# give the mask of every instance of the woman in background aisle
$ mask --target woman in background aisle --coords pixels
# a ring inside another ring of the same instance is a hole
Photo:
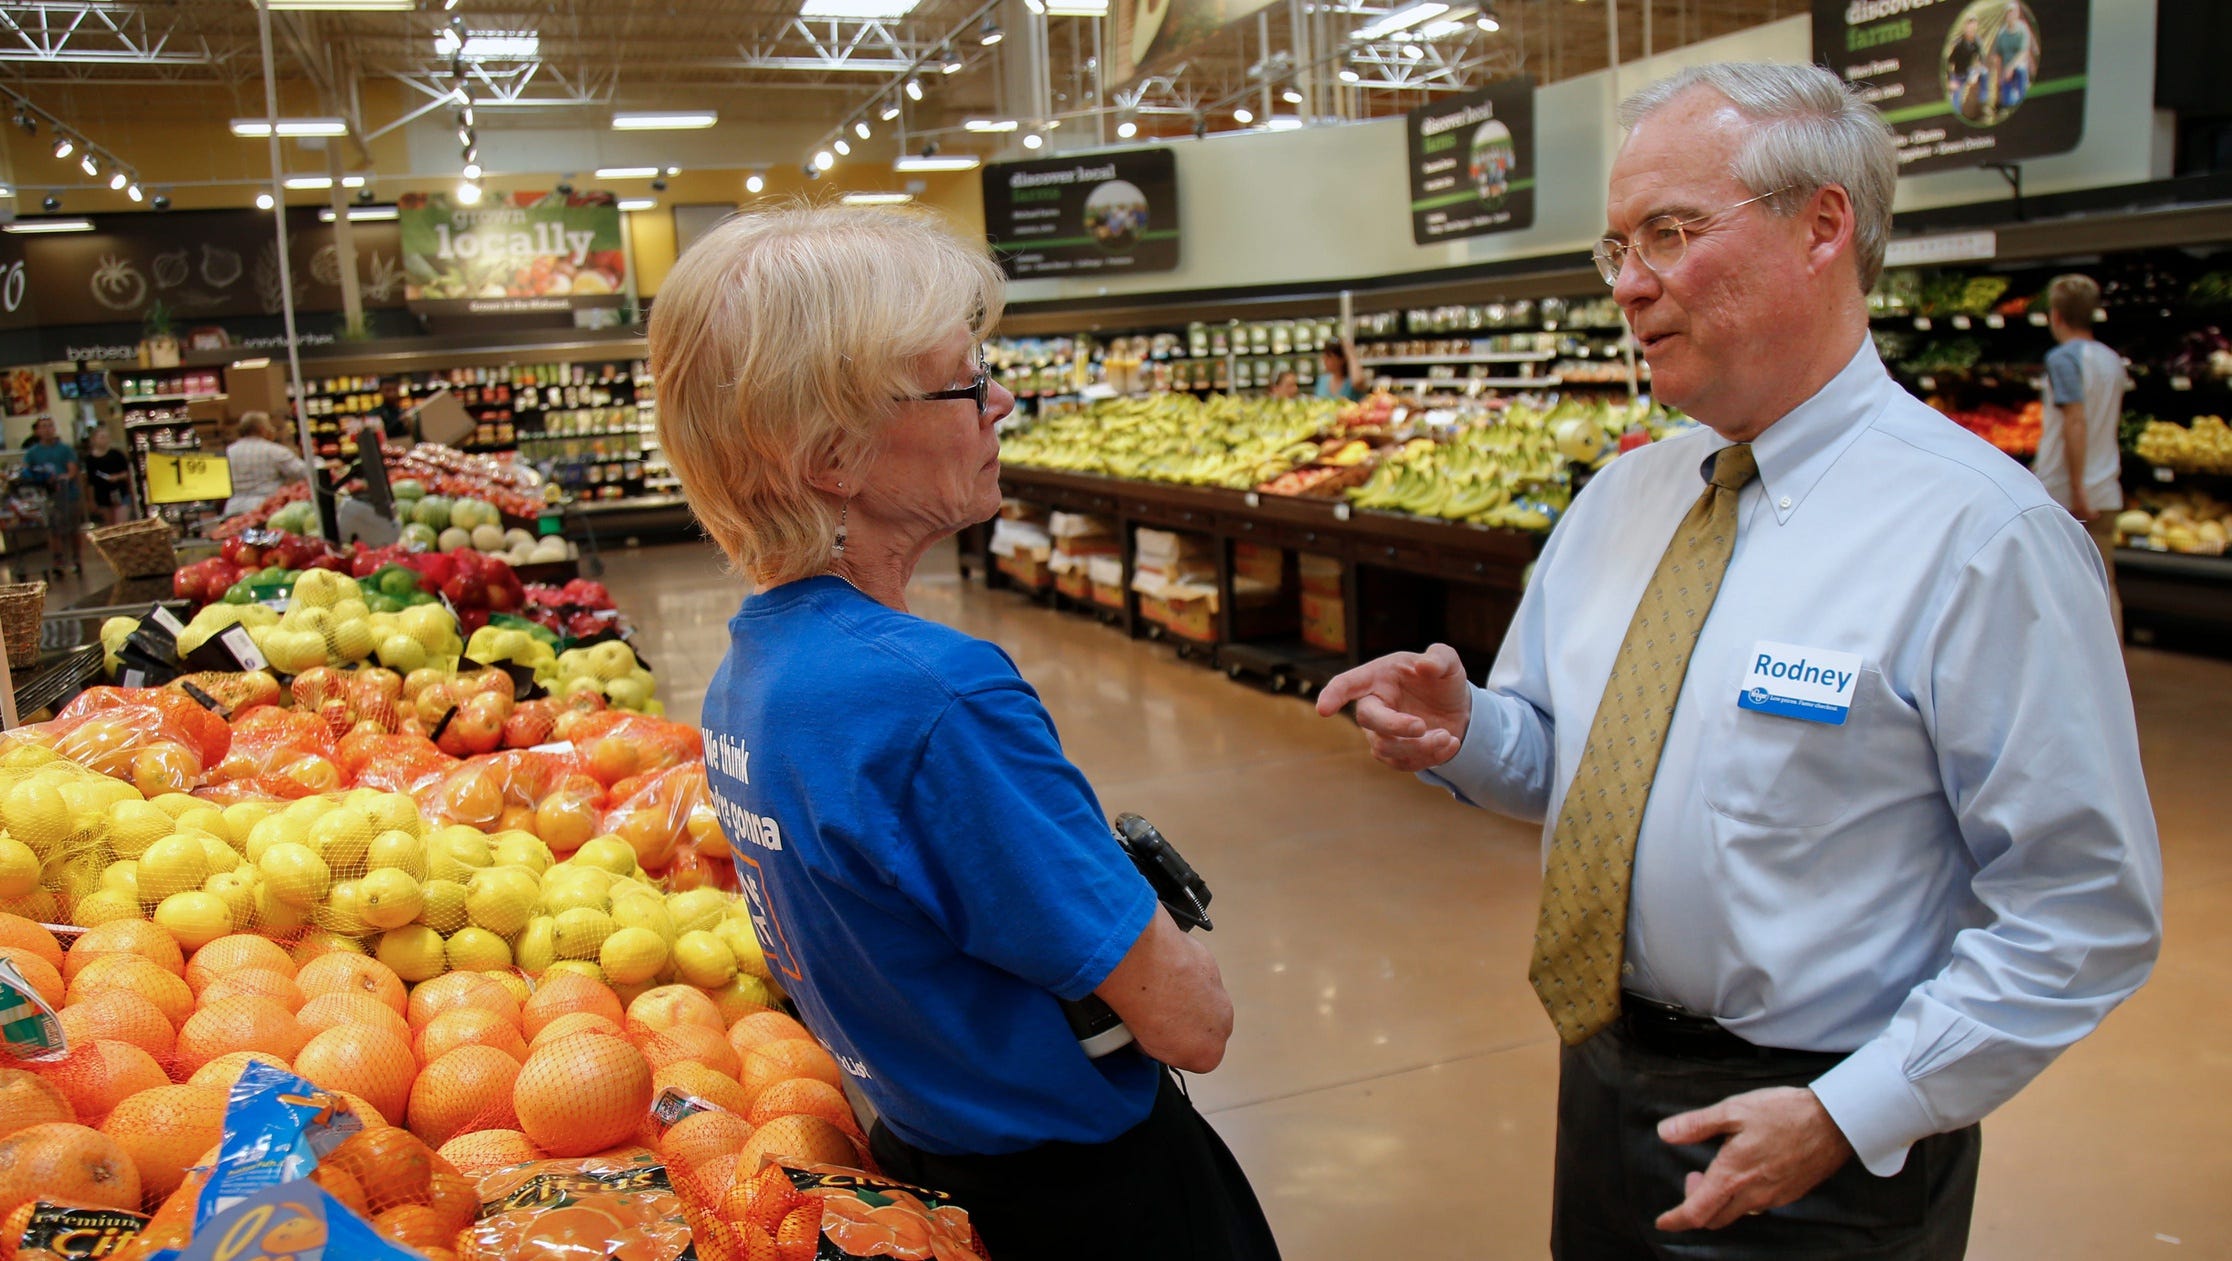
[[[97,426],[89,433],[84,461],[96,511],[105,525],[123,524],[129,517],[133,507],[129,459],[123,452],[113,448],[106,426]]]
[[[299,454],[274,441],[274,427],[269,413],[251,410],[241,416],[236,439],[225,449],[234,492],[225,507],[225,516],[234,516],[254,508],[265,499],[291,483],[304,481],[307,476],[306,466]]]
[[[1321,352],[1321,372],[1315,384],[1318,397],[1351,400],[1359,398],[1368,391],[1369,374],[1360,361],[1352,338],[1344,333],[1339,341],[1326,343]]]
[[[84,512],[83,476],[75,449],[59,439],[55,422],[44,416],[34,423],[34,440],[25,453],[25,466],[32,479],[43,487],[48,497],[46,522],[54,564],[48,575],[59,581],[66,561],[71,572],[82,576],[82,532]]]
[[[1212,956],[1180,930],[1115,844],[1095,794],[1067,758],[1042,703],[1001,649],[909,613],[906,588],[930,545],[999,511],[998,423],[1014,400],[984,369],[979,348],[1002,309],[1002,278],[981,244],[964,244],[924,217],[848,207],[739,215],[700,238],[668,275],[650,324],[651,366],[660,383],[659,438],[700,521],[753,588],[730,625],[731,646],[703,702],[709,787],[730,830],[758,935],[801,1013],[877,1112],[870,1147],[887,1173],[956,1196],[999,1261],[1252,1261],[1278,1254],[1246,1176],[1164,1066],[1206,1073],[1222,1060],[1232,1010]],[[1136,1045],[1089,1059],[1061,1004],[1098,994],[1128,1023]]]

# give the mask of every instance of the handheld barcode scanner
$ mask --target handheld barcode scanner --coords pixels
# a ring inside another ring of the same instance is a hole
[[[1214,931],[1206,910],[1212,894],[1200,876],[1148,820],[1132,812],[1117,817],[1112,830],[1116,841],[1183,931]],[[1113,1010],[1095,994],[1062,1005],[1071,1027],[1089,1058],[1100,1058],[1133,1042],[1133,1035]]]

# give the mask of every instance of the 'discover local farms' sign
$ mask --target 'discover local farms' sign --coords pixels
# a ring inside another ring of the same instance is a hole
[[[1439,100],[1407,115],[1409,182],[1414,243],[1424,245],[1444,240],[1527,228],[1534,223],[1535,184],[1534,83],[1530,77],[1503,80],[1475,92]]]
[[[2090,0],[1814,0],[1813,55],[1877,107],[1897,137],[1901,175],[2015,162],[2071,150],[2081,141],[2087,80]]]
[[[1063,158],[988,165],[982,171],[986,232],[1001,264],[1011,278],[1168,271],[1179,264],[1179,219],[1174,155],[1165,147]]]
[[[443,194],[406,194],[398,203],[407,299],[414,310],[431,313],[526,314],[622,304],[627,275],[621,240],[621,214],[611,194],[518,193],[463,207]]]

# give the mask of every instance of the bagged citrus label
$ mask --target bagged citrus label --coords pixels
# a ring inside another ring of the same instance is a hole
[[[290,1258],[297,1261],[422,1261],[419,1254],[384,1237],[313,1182],[299,1181],[268,1187],[196,1227],[192,1243],[182,1251],[153,1253],[152,1261],[247,1261],[254,1258]]]
[[[0,1240],[0,1251],[19,1261],[96,1261],[110,1256],[140,1232],[149,1219],[141,1214],[113,1209],[39,1201],[32,1205],[20,1231],[16,1231],[11,1217],[8,1237]]]
[[[481,1210],[478,1219],[457,1237],[459,1261],[580,1261],[584,1258],[626,1257],[634,1261],[682,1261],[692,1255],[692,1235],[681,1201],[672,1188],[666,1170],[649,1151],[637,1154],[544,1160],[498,1171],[480,1179]]]
[[[830,1165],[778,1166],[800,1196],[820,1201],[820,1243],[815,1254],[817,1261],[848,1261],[855,1258],[886,1257],[907,1261],[983,1261],[986,1254],[965,1209],[944,1193],[891,1181],[859,1170]]]
[[[308,1178],[320,1159],[363,1128],[361,1121],[334,1097],[306,1080],[268,1064],[253,1062],[248,1065],[230,1091],[216,1167],[200,1193],[196,1221],[207,1222],[242,1200],[268,1187]]]
[[[62,1059],[67,1053],[67,1042],[55,1012],[9,960],[0,959],[0,1042],[9,1054],[18,1060],[43,1061]]]

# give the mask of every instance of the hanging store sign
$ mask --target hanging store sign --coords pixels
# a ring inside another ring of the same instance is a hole
[[[1535,187],[1534,83],[1528,76],[1504,80],[1476,92],[1438,100],[1407,115],[1409,179],[1413,241],[1421,246],[1450,239],[1528,228],[1534,223]]]
[[[623,305],[628,270],[621,240],[621,212],[610,193],[493,195],[470,207],[453,203],[446,194],[411,194],[399,198],[399,224],[408,302],[414,311],[430,314],[526,314]]]
[[[183,337],[189,326],[203,321],[270,316],[281,312],[283,292],[291,281],[297,311],[326,312],[342,310],[340,259],[333,226],[319,223],[315,208],[299,207],[288,211],[288,274],[282,278],[276,237],[269,211],[174,211],[92,216],[94,231],[7,238],[21,243],[22,271],[36,295],[35,322],[47,325],[102,325],[138,322],[159,302]],[[351,225],[360,290],[365,307],[401,306],[403,271],[394,225],[369,221]],[[29,316],[30,300],[8,307],[8,275],[0,273],[0,328],[15,327]],[[14,259],[0,255],[0,269],[10,268]]]
[[[988,238],[1010,278],[1169,271],[1179,264],[1179,216],[1174,154],[1165,147],[1085,156],[988,165],[983,170],[983,198]]]
[[[1109,50],[1112,84],[1128,85],[1141,75],[1158,71],[1219,34],[1227,26],[1268,6],[1271,0],[1110,0],[1109,11],[1114,31],[1113,48]]]
[[[1897,137],[1901,175],[2015,162],[2071,150],[2081,141],[2088,60],[2090,0],[1814,0],[1813,56],[1876,106]]]

